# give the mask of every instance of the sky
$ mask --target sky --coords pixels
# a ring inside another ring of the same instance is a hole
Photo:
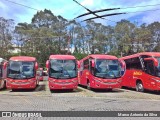
[[[149,24],[159,20],[160,23],[160,5],[160,0],[76,0],[80,3],[86,7],[91,10],[97,10],[109,8],[124,8],[128,9],[123,9],[98,13],[96,14],[100,15],[113,13],[122,12],[126,12],[129,14],[118,15],[116,16],[104,17],[109,20],[99,19],[95,19],[95,22],[98,22],[107,25],[113,25],[117,22],[122,20],[123,19],[129,20],[134,23],[139,24],[145,23]],[[0,17],[3,17],[7,19],[14,19],[15,23],[24,22],[31,23],[31,22],[32,17],[38,12],[36,11],[39,10],[50,9],[55,16],[60,15],[69,20],[71,20],[78,16],[87,12],[84,8],[76,3],[72,0],[0,0]],[[31,9],[18,5],[14,4],[8,1],[13,1],[17,3],[22,4],[36,9],[38,9],[36,10]],[[87,18],[94,17],[93,15],[87,15],[89,16],[82,17],[76,20],[78,21],[82,21]],[[147,7],[144,7],[128,8],[127,7],[134,7],[136,6],[145,6]],[[148,6],[148,8],[146,5],[156,5],[154,4],[159,4],[159,5],[155,6]],[[156,10],[157,11],[147,11],[148,10]],[[136,12],[137,11],[144,11],[146,12]],[[135,12],[135,13],[131,13],[131,12]],[[157,10],[155,9],[159,9],[159,10]]]

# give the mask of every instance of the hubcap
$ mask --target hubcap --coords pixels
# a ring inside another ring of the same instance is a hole
[[[138,88],[141,89],[143,88],[142,84],[138,84]]]

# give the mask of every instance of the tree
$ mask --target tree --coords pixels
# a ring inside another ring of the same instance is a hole
[[[0,50],[1,48],[0,53],[1,57],[5,58],[7,59],[9,55],[10,57],[10,50],[13,49],[12,45],[12,41],[14,26],[14,21],[11,19],[6,19],[2,17],[0,17]]]
[[[134,33],[135,29],[135,25],[126,20],[121,20],[120,23],[119,21],[115,27],[115,29],[114,34],[117,46],[119,56],[122,52],[125,55],[132,54],[134,51],[133,45],[135,42],[134,35],[135,37]]]

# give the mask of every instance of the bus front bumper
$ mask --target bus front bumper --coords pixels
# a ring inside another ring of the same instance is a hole
[[[12,81],[7,80],[7,85],[6,83],[7,88],[12,89],[32,89],[36,88],[36,83],[37,85],[36,81],[14,81],[10,82]]]
[[[105,80],[108,82],[96,80],[91,83],[93,86],[94,87],[90,86],[93,88],[98,89],[108,89],[121,88],[121,81],[115,80]]]
[[[65,82],[64,80],[64,83],[62,79],[61,82],[57,81],[54,81],[54,82],[51,80],[49,80],[49,86],[50,90],[54,90],[58,89],[56,90],[61,89],[76,89],[78,85],[78,80],[74,80],[76,79],[69,81]],[[74,82],[73,83],[73,81],[74,81]]]

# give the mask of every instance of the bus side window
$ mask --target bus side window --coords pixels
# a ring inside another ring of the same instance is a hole
[[[126,69],[130,70],[128,69],[130,69],[130,64],[129,60],[124,60],[126,64]]]
[[[153,61],[146,61],[144,62],[145,66],[145,69],[146,73],[153,75],[155,74],[155,71]]]
[[[139,57],[135,57],[137,58],[132,58],[131,60],[131,64],[130,68],[133,69],[137,69],[141,70],[142,68],[141,63]]]

